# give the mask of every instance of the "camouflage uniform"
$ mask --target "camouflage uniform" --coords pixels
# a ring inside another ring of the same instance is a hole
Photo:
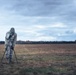
[[[7,59],[11,59],[9,60],[11,61],[13,53],[14,47],[16,43],[17,38],[17,34],[15,33],[15,29],[13,28],[11,28],[9,32],[6,33],[5,40],[5,44],[6,56]]]

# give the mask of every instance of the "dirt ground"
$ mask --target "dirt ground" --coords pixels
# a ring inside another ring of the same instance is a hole
[[[18,63],[17,63],[14,55],[13,53],[13,57],[12,61],[13,61],[10,65],[8,62],[5,57],[5,55],[3,60],[1,64],[0,62],[0,75],[76,75],[76,44],[21,44],[23,45],[17,44],[15,47],[15,51],[17,58]],[[2,57],[4,52],[4,45],[0,45],[0,61]]]

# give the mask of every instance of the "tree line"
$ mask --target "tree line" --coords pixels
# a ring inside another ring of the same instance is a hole
[[[69,44],[76,43],[76,41],[22,41],[20,40],[15,43],[17,44]],[[6,42],[4,41],[0,41],[0,44],[4,44]]]

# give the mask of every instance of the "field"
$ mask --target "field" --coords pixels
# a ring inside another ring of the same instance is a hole
[[[0,63],[0,75],[76,75],[76,44],[27,44],[19,45],[18,43],[15,47],[15,52],[17,57],[18,63],[16,63],[16,60],[13,54],[13,62],[12,64],[8,64],[8,62],[5,58],[4,56],[3,63]],[[2,58],[4,51],[4,45],[0,45],[0,59]]]

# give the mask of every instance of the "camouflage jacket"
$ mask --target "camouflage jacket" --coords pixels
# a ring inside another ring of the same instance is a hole
[[[5,46],[9,45],[7,46],[13,46],[14,47],[16,43],[17,38],[17,34],[15,32],[12,36],[9,31],[8,33],[7,31],[5,38]],[[10,37],[10,35],[11,35],[11,36]]]

